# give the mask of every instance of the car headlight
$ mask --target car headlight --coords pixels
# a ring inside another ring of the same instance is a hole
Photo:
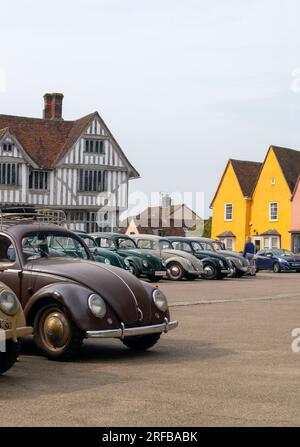
[[[153,292],[153,300],[156,306],[160,311],[165,312],[168,308],[168,304],[167,299],[164,293],[159,289],[155,289]]]
[[[106,312],[106,306],[105,302],[102,297],[96,294],[91,294],[88,299],[88,304],[89,308],[95,317],[101,318],[105,316]]]
[[[18,300],[16,296],[12,291],[8,290],[3,290],[0,294],[0,308],[4,313],[8,315],[13,316],[17,313],[19,308],[19,304]]]
[[[144,267],[146,267],[147,269],[148,265],[148,261],[147,260],[143,260],[142,262]]]
[[[107,264],[110,265],[111,263],[111,261],[107,258],[106,257],[104,261],[106,265]]]
[[[167,263],[166,265],[166,261],[162,260],[161,263],[162,261],[162,266],[165,267],[166,267]]]
[[[282,258],[278,258],[279,262],[288,263],[288,261]]]

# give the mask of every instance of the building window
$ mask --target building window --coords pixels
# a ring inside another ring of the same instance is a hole
[[[87,170],[80,169],[79,174],[79,191],[82,192],[102,192],[106,190],[106,185],[107,171]]]
[[[71,222],[85,222],[87,217],[86,216],[86,212],[82,211],[71,211],[69,215],[69,218]]]
[[[274,185],[275,185],[276,181],[275,182],[275,178],[271,178],[271,184]]]
[[[19,183],[19,164],[13,163],[0,163],[0,184],[3,185],[18,185]]]
[[[34,190],[48,190],[49,177],[49,173],[46,171],[38,171],[32,170],[29,174],[29,189]]]
[[[233,204],[231,203],[227,203],[225,204],[224,215],[224,220],[227,221],[232,221],[233,217]]]
[[[85,141],[85,152],[87,153],[100,154],[104,154],[104,142],[103,140],[87,139]]]
[[[269,249],[270,247],[270,238],[268,237],[264,237],[263,240],[263,248],[265,249]]]
[[[278,221],[278,203],[276,202],[271,202],[269,205],[269,220],[272,221]]]
[[[280,248],[280,240],[278,236],[274,236],[276,237],[272,237],[271,240],[271,247],[272,249],[276,249]]]
[[[3,152],[12,152],[13,145],[10,143],[4,143],[3,146]]]

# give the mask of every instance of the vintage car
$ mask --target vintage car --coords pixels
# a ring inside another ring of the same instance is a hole
[[[117,267],[132,271],[131,266],[127,258],[122,257],[115,252],[111,250],[103,248],[98,247],[95,241],[91,236],[84,232],[75,231],[83,240],[88,247],[90,251],[93,255],[96,261]]]
[[[0,280],[7,284],[19,298],[29,325],[33,326],[34,341],[39,350],[51,360],[69,360],[78,354],[84,338],[118,338],[128,347],[134,350],[144,350],[153,346],[159,339],[161,334],[177,327],[178,321],[171,321],[166,297],[161,290],[139,280],[125,270],[94,261],[88,248],[79,236],[68,230],[57,225],[38,221],[38,216],[34,216],[32,221],[15,221],[2,219],[0,234],[0,257],[1,261]],[[62,247],[73,245],[81,252],[81,256],[73,258],[62,254]],[[50,247],[58,246],[60,251]]]
[[[19,342],[20,338],[32,333],[32,328],[27,326],[26,325],[24,314],[22,308],[18,299],[14,292],[4,284],[0,282],[0,363],[0,374],[4,373],[13,366],[19,354],[20,349]],[[2,270],[2,261],[0,258],[0,270]]]
[[[239,253],[227,250],[225,248],[224,244],[219,240],[208,238],[197,237],[193,240],[197,240],[204,250],[211,250],[212,252],[216,252],[220,254],[230,260],[232,264],[232,272],[231,276],[239,278],[245,275],[245,274],[249,275],[255,275],[255,265],[252,270],[251,266],[248,260]]]
[[[99,247],[111,250],[121,256],[129,262],[129,270],[137,277],[147,277],[152,282],[158,282],[162,278],[167,276],[167,271],[165,263],[159,257],[145,251],[138,249],[133,239],[129,236],[115,233],[89,233]]]
[[[193,280],[203,275],[204,271],[202,262],[193,255],[181,250],[175,250],[169,240],[160,236],[143,234],[130,235],[135,241],[138,248],[155,254],[160,257],[166,264],[168,275],[171,280],[180,280],[185,277],[188,280]]]
[[[263,270],[271,270],[275,273],[279,273],[282,271],[293,271],[300,272],[300,255],[293,253],[289,250],[283,249],[265,249],[257,252],[255,256],[256,267],[256,271]]]
[[[184,237],[171,236],[166,238],[171,242],[174,249],[180,250],[184,251],[193,255],[199,259],[202,260],[204,273],[203,274],[203,278],[208,280],[221,279],[231,275],[233,272],[233,267],[231,261],[224,256],[210,250],[203,250],[202,246],[196,239]]]

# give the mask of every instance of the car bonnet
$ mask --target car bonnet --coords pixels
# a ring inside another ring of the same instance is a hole
[[[143,322],[149,321],[151,317],[151,304],[146,290],[142,283],[130,273],[117,267],[109,266],[95,262],[78,259],[59,258],[51,259],[36,259],[31,265],[32,273],[36,272],[58,276],[83,285],[102,296],[105,301],[110,305],[122,322],[126,325],[131,325],[139,321],[141,313],[138,309],[142,310],[143,318]]]

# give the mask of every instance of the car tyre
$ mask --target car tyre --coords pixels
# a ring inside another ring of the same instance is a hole
[[[83,340],[83,333],[76,326],[68,315],[66,309],[58,304],[53,303],[40,309],[34,320],[34,341],[39,351],[50,360],[69,361],[77,356],[81,348]]]
[[[202,276],[204,278],[202,279],[211,280],[219,279],[218,271],[215,265],[214,265],[210,263],[206,263],[203,265],[204,273]],[[220,278],[222,278],[221,275]]]
[[[6,343],[6,352],[0,352],[0,374],[2,374],[9,370],[14,364],[16,361],[19,355],[20,349],[20,344],[18,341],[17,343],[12,341],[13,340],[8,340]]]
[[[170,262],[167,266],[168,274],[170,280],[177,281],[182,280],[183,277],[185,273],[183,267],[177,262]]]
[[[273,272],[275,273],[279,273],[281,272],[281,268],[279,263],[277,262],[275,262],[273,266]]]
[[[149,334],[141,336],[133,336],[125,338],[122,340],[125,346],[126,346],[132,350],[137,351],[144,351],[151,348],[152,347],[157,343],[160,338],[161,334],[159,333],[157,334]]]
[[[197,279],[198,277],[198,276],[191,274],[186,273],[185,277],[187,279],[185,280],[192,281],[193,281]]]
[[[129,261],[130,266],[129,267],[130,272],[135,276],[138,278],[140,277],[140,273],[139,270],[135,264],[131,261]]]

